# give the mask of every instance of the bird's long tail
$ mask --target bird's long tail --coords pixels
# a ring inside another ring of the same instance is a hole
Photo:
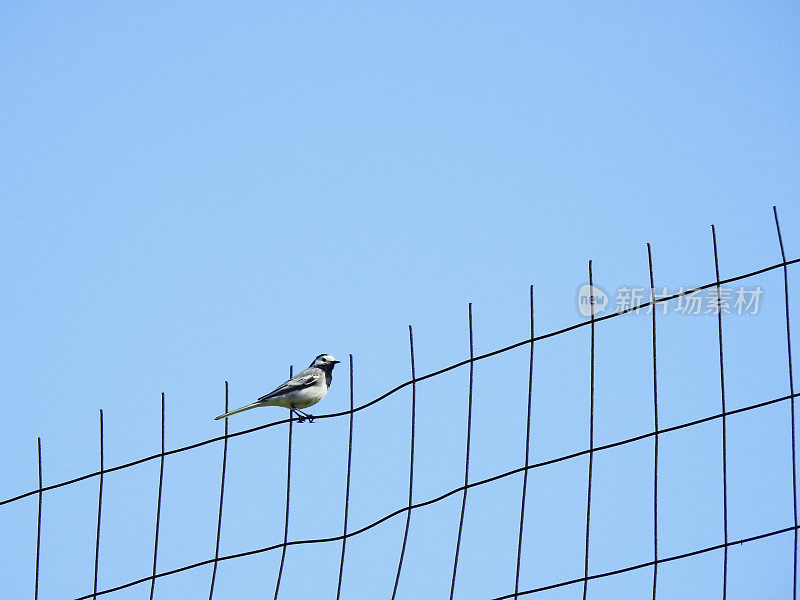
[[[215,417],[215,420],[219,420],[244,411],[261,406],[265,406],[263,402],[256,402],[237,409]]]

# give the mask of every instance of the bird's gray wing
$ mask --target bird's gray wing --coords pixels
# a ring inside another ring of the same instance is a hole
[[[280,395],[299,390],[309,387],[317,383],[321,377],[324,377],[324,373],[318,369],[307,369],[302,371],[292,378],[288,380],[271,392],[258,398],[258,402],[264,401]]]

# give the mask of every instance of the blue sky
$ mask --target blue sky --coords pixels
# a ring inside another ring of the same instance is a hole
[[[656,286],[676,291],[715,280],[710,224],[715,223],[723,279],[780,262],[771,206],[778,206],[788,259],[799,257],[800,13],[793,3],[674,3],[667,6],[591,3],[210,3],[130,4],[28,2],[0,6],[0,173],[4,191],[0,223],[2,431],[2,500],[37,488],[36,439],[41,436],[45,486],[98,470],[98,410],[104,410],[106,466],[114,466],[156,453],[160,446],[160,394],[166,394],[166,445],[173,449],[220,435],[225,380],[233,407],[250,402],[325,351],[341,359],[330,393],[314,412],[339,412],[349,407],[348,355],[355,357],[355,404],[363,404],[410,378],[408,324],[413,325],[418,375],[468,359],[467,304],[472,301],[477,355],[529,337],[529,285],[534,286],[537,335],[583,321],[577,297],[592,259],[594,280],[614,300],[618,287],[649,287],[646,242],[652,245]],[[729,538],[738,539],[793,525],[788,401],[728,417]],[[717,420],[660,436],[659,554],[666,557],[722,543],[721,428]],[[595,454],[590,573],[613,570],[652,559],[652,438]],[[529,471],[521,590],[582,577],[587,461],[585,456]],[[243,552],[283,541],[287,425],[233,438],[229,444],[221,555]],[[596,329],[595,442],[602,445],[652,429],[652,365],[649,314],[604,320]],[[531,461],[543,461],[587,448],[589,331],[586,327],[535,345]],[[361,528],[406,504],[411,391],[408,387],[356,415],[349,524]],[[724,317],[727,405],[738,408],[788,394],[782,272],[777,269],[735,285],[763,289],[759,313]],[[713,415],[721,410],[716,317],[675,313],[673,305],[658,321],[659,407],[662,428]],[[529,348],[521,348],[475,363],[470,479],[478,480],[519,467],[524,457]],[[217,443],[166,458],[158,571],[213,558],[222,446]],[[513,592],[521,474],[469,490],[455,597],[492,598]],[[290,540],[339,535],[343,510],[348,420],[337,417],[295,427]],[[150,462],[105,476],[99,578],[101,590],[144,577],[151,572],[158,462]],[[39,597],[72,599],[92,592],[98,481],[94,479],[44,494]],[[415,500],[431,499],[463,484],[468,368],[462,367],[417,385]],[[461,500],[459,494],[414,512],[397,598],[448,597]],[[391,597],[405,522],[403,514],[348,541],[342,598]],[[792,584],[792,533],[730,548],[728,598],[786,597]],[[31,497],[1,506],[0,585],[9,599],[33,596],[37,501]],[[340,544],[290,547],[280,597],[333,597],[338,575]],[[722,551],[659,566],[659,598],[721,597]],[[280,551],[220,563],[214,598],[248,598],[272,594]],[[651,567],[591,582],[591,598],[645,597],[653,587]],[[202,567],[157,580],[156,596],[165,598],[207,595],[211,568]],[[232,433],[286,417],[280,409],[262,409],[230,419]],[[581,584],[532,595],[546,599],[582,597]],[[142,598],[148,583],[106,597]],[[796,267],[789,267],[790,299],[800,297]]]

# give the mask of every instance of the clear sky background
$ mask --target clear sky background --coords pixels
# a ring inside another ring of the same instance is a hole
[[[467,306],[472,301],[477,355],[529,337],[529,285],[534,285],[537,334],[582,322],[577,296],[592,258],[595,282],[615,301],[618,287],[649,287],[646,242],[652,245],[656,287],[673,291],[715,281],[710,224],[716,224],[722,278],[781,262],[771,206],[778,205],[788,258],[800,258],[800,11],[793,2],[644,5],[633,3],[102,3],[5,2],[0,5],[0,278],[0,376],[3,404],[0,500],[37,488],[36,438],[41,436],[45,486],[99,469],[99,409],[104,410],[106,467],[152,455],[160,448],[160,394],[165,393],[168,450],[221,435],[225,380],[232,407],[251,402],[324,351],[339,358],[331,391],[313,413],[334,413],[349,407],[348,355],[354,355],[355,404],[364,404],[410,378],[408,324],[413,325],[418,375],[469,358]],[[739,539],[793,526],[789,402],[728,418],[729,539]],[[659,555],[667,557],[722,543],[721,421],[660,436]],[[652,438],[595,454],[589,572],[600,573],[652,560]],[[583,576],[587,456],[530,471],[520,589],[526,590]],[[220,553],[226,555],[276,544],[283,540],[287,427],[283,424],[230,440]],[[651,316],[641,313],[597,324],[594,443],[604,444],[652,430]],[[548,460],[588,447],[589,329],[585,327],[535,345],[531,462]],[[763,289],[758,313],[724,316],[726,399],[732,409],[789,394],[782,271],[775,270],[735,285]],[[358,529],[406,505],[411,393],[409,387],[356,414],[349,528]],[[674,301],[658,319],[659,425],[669,427],[721,411],[716,316],[680,314]],[[485,599],[513,593],[522,477],[518,474],[469,490],[454,597]],[[524,347],[475,363],[470,481],[518,468],[524,459],[529,349]],[[222,444],[216,443],[166,458],[158,572],[214,557]],[[295,426],[290,540],[341,534],[349,422],[342,416]],[[100,590],[145,577],[151,573],[158,460],[105,476],[99,571]],[[44,494],[39,598],[75,598],[92,593],[98,477]],[[468,368],[462,367],[418,385],[414,501],[433,498],[463,484]],[[458,494],[414,512],[397,598],[448,598],[461,502]],[[405,523],[402,513],[347,543],[342,598],[391,598]],[[793,535],[786,533],[729,549],[728,598],[791,598]],[[0,598],[33,597],[37,498],[0,505]],[[341,545],[337,542],[287,549],[281,598],[335,598]],[[658,598],[722,598],[722,551],[660,565]],[[280,550],[219,564],[215,599],[272,597]],[[593,599],[650,597],[652,567],[591,582]],[[156,598],[199,598],[209,594],[210,566],[156,580]],[[231,432],[286,418],[284,409],[257,409],[230,419]],[[800,271],[789,267],[792,317],[799,320]],[[548,599],[581,598],[581,584],[529,596]],[[134,600],[149,596],[146,582],[105,597]]]

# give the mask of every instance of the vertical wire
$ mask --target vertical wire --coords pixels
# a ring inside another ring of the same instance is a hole
[[[407,518],[401,551],[392,596],[392,600],[396,598],[397,591],[409,532],[413,499],[413,480],[414,458],[415,420],[416,392],[416,381],[414,355],[413,334],[412,327],[409,326],[410,357],[411,361],[412,389],[411,422],[411,431],[410,454],[408,507],[407,508]]]
[[[654,277],[651,247],[648,242],[647,247],[650,283],[651,294],[652,328],[653,384],[654,444],[653,503],[653,559],[654,563],[653,576],[653,588],[652,599],[656,600],[658,565],[658,474],[659,440],[657,381],[657,354],[656,321],[656,310]]]
[[[470,448],[472,416],[473,392],[474,364],[474,344],[472,310],[472,303],[469,303],[468,311],[470,356],[469,375],[468,402],[468,413],[466,437],[465,463],[464,486],[457,539],[455,551],[451,584],[449,600],[453,600],[457,571],[458,561],[464,521],[469,479],[469,470]]]
[[[287,466],[286,503],[285,518],[284,537],[280,563],[273,600],[277,600],[285,561],[288,538],[289,517],[290,509],[290,493],[291,471],[291,460],[292,438],[293,423],[294,419],[293,412],[290,412],[288,434]],[[293,366],[290,366],[290,379],[293,375]]]
[[[156,516],[152,575],[149,599],[153,600],[155,583],[156,579],[158,543],[159,537],[160,517],[162,502],[162,498],[165,451],[165,396],[162,391],[161,398],[161,449],[160,464],[159,481]]]
[[[38,478],[39,482],[38,497],[38,507],[37,528],[36,549],[35,572],[35,600],[38,600],[39,580],[40,553],[41,531],[42,503],[42,490],[43,486],[42,467],[42,461],[41,438],[37,437],[38,459]]]
[[[530,452],[530,439],[532,408],[533,359],[534,355],[534,317],[533,294],[533,284],[530,287],[530,354],[527,409],[526,435],[525,450],[525,468],[523,472],[523,481],[521,503],[517,555],[514,595],[514,599],[518,597],[519,587],[523,534],[525,511],[525,504],[527,489],[528,471]]]
[[[351,475],[352,455],[353,433],[354,407],[354,392],[353,357],[350,353],[349,358],[350,390],[349,432],[348,441],[348,452],[347,465],[346,488],[344,512],[344,519],[342,541],[342,545],[336,597],[339,600],[341,593],[347,534]]]
[[[228,441],[228,419],[224,419],[224,430],[223,453],[219,503],[217,528],[214,560],[210,587],[209,596],[209,600],[212,600],[219,559],[219,553],[221,534],[221,529],[223,506],[224,490],[226,469]],[[225,381],[225,409],[223,414],[227,413],[229,409],[229,398],[228,381]]]
[[[100,461],[99,484],[98,503],[95,552],[94,574],[93,593],[93,598],[97,597],[99,559],[100,537],[100,533],[102,506],[103,485],[104,473],[104,447],[103,424],[103,412],[101,408],[99,412],[100,418]]]
[[[783,265],[785,301],[785,311],[787,342],[788,368],[790,392],[792,459],[792,478],[793,500],[794,534],[793,579],[793,593],[792,598],[796,600],[798,553],[798,514],[797,491],[796,462],[795,427],[795,401],[793,379],[789,302],[788,279],[788,271],[786,263],[786,259],[776,207],[773,206],[776,227]]]
[[[719,352],[721,397],[722,415],[721,419],[722,425],[722,456],[723,478],[723,526],[724,532],[723,587],[722,599],[725,600],[727,596],[728,546],[728,518],[727,495],[727,451],[726,428],[726,410],[724,376],[723,359],[723,344],[722,321],[721,293],[717,246],[715,228],[712,223],[712,234],[716,280],[718,328]]]
[[[591,502],[592,477],[593,467],[593,446],[594,440],[593,436],[594,422],[594,370],[595,348],[594,294],[592,268],[592,262],[590,259],[588,268],[589,272],[589,282],[591,298],[590,305],[591,322],[590,325],[590,409],[589,432],[589,453],[586,520],[585,553],[583,587],[583,600],[586,600],[588,588],[589,554],[590,530]]]

